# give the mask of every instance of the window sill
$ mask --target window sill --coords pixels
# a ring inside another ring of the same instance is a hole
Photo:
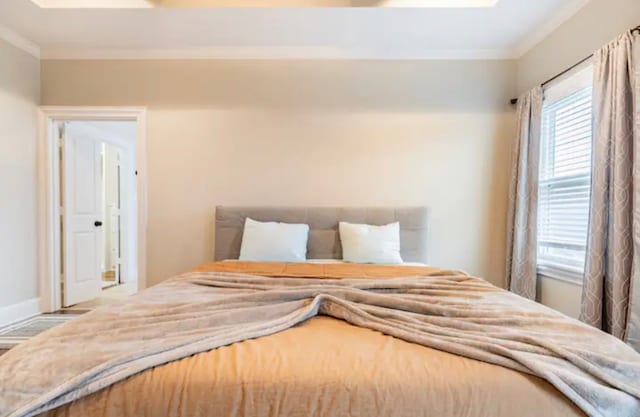
[[[571,284],[575,286],[582,287],[583,282],[580,280],[566,277],[556,276],[549,274],[537,273],[537,275],[538,279],[542,278],[547,279],[563,282],[569,284]]]

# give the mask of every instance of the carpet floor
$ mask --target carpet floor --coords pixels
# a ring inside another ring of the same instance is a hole
[[[43,314],[32,317],[5,327],[0,328],[0,354],[29,339],[44,331],[74,319],[87,311],[81,312],[78,311],[73,314],[65,313],[61,313]]]

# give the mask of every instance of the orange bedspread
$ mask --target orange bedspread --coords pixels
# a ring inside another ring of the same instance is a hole
[[[276,334],[234,344],[191,356],[138,374],[93,394],[49,412],[46,416],[71,417],[396,417],[576,417],[585,415],[550,384],[537,377],[411,343],[327,317],[315,317],[299,325]],[[195,271],[215,271],[283,277],[312,277],[335,278],[416,276],[435,269],[430,267],[357,265],[351,264],[289,264],[238,262],[218,262],[198,266]]]

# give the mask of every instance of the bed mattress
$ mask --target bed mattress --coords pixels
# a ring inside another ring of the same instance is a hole
[[[43,414],[47,416],[90,417],[206,417],[340,416],[537,417],[562,417],[585,416],[576,406],[546,381],[531,375],[411,343],[329,317],[315,317],[280,333],[241,342],[198,354],[139,373],[102,390]],[[381,277],[424,273],[425,268],[398,267],[370,268],[359,266],[311,266],[303,264],[267,264],[226,262],[199,266],[198,271],[219,271],[272,276],[301,276],[310,275],[330,277]]]

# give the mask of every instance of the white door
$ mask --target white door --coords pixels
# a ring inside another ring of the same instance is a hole
[[[120,255],[120,209],[114,205],[109,205],[108,207],[110,219],[109,223],[110,227],[109,234],[110,232],[110,250],[109,257],[110,263],[107,269],[115,272],[115,279],[114,283],[116,284],[120,283],[120,266],[121,262]]]
[[[104,225],[105,241],[105,270],[115,272],[115,278],[114,284],[120,283],[120,247],[121,211],[120,207],[121,197],[121,150],[115,146],[109,144],[105,144],[104,149],[103,161],[104,167],[104,179],[103,183],[105,190],[104,194],[106,211],[105,216],[106,224]]]
[[[102,223],[103,219],[102,190],[101,143],[72,124],[67,124],[63,141],[63,196],[62,201],[63,211],[63,251],[64,255],[63,280],[63,305],[68,306],[99,297],[101,290],[101,272],[103,236]]]

